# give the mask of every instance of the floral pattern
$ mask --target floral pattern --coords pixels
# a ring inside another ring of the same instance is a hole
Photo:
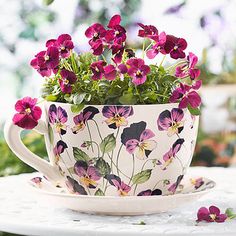
[[[63,153],[66,148],[68,148],[67,144],[63,141],[61,140],[59,140],[53,150],[53,151],[55,158],[55,163],[59,163],[58,162],[60,158],[60,154]]]

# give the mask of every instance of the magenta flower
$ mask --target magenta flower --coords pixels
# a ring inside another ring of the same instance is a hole
[[[114,66],[110,64],[104,67],[104,76],[106,79],[111,81],[115,79],[117,74],[117,72],[115,66]]]
[[[62,154],[66,148],[68,148],[67,144],[63,141],[61,140],[59,140],[53,150],[53,151],[55,158],[56,162],[55,160],[56,164],[58,162],[60,158],[60,154]]]
[[[149,140],[155,136],[155,135],[150,129],[146,129],[146,122],[142,121],[140,122],[131,124],[130,127],[124,129],[122,134],[121,135],[121,141],[126,147],[127,152],[131,153],[129,154],[134,154],[137,158],[143,160],[148,158],[152,151],[156,148],[157,144],[155,140]]]
[[[147,190],[145,190],[139,193],[137,196],[149,196],[158,195],[162,195],[162,190],[158,189],[153,190],[149,189]]]
[[[75,83],[77,79],[75,74],[72,72],[68,70],[64,69],[62,69],[60,73],[61,77],[59,80],[60,88],[61,86],[61,91],[64,93],[71,93],[72,91],[72,84],[74,84]]]
[[[93,62],[90,67],[93,73],[92,78],[94,80],[98,80],[102,79],[102,78],[104,74],[104,67],[106,64],[106,62],[102,60],[98,60],[100,61]]]
[[[86,124],[87,121],[93,119],[93,117],[100,111],[96,108],[91,106],[88,106],[79,114],[74,117],[73,120],[75,124],[76,125],[72,128],[72,132],[75,134],[76,134],[81,131],[85,128]]]
[[[185,108],[189,105],[193,108],[198,108],[201,104],[201,98],[197,92],[194,90],[198,90],[201,86],[202,84],[201,80],[198,80],[191,86],[181,83],[180,82],[180,87],[176,88],[173,92],[170,98],[170,102],[179,102],[179,108],[181,108],[181,109]]]
[[[117,175],[109,174],[111,175],[106,175],[106,178],[113,187],[114,185],[117,189],[118,195],[121,196],[127,196],[130,190],[131,190],[131,186],[130,186],[126,184],[122,181],[121,181],[120,177],[116,176]]]
[[[118,41],[119,42],[115,42],[111,45],[110,49],[111,47],[113,57],[112,60],[113,60],[115,64],[117,64],[121,63],[124,51],[124,45]]]
[[[36,98],[26,97],[24,97],[16,102],[15,107],[15,109],[18,113],[15,114],[12,119],[14,124],[22,128],[27,129],[32,129],[38,125],[38,121],[41,117],[42,111],[40,107],[38,106],[36,106],[37,100]]]
[[[157,122],[158,128],[160,131],[167,130],[167,135],[170,136],[181,133],[184,128],[184,123],[183,119],[184,117],[184,113],[182,109],[177,108],[173,108],[171,111],[167,110],[163,111],[159,116]]]
[[[165,170],[166,170],[168,166],[172,163],[173,159],[175,158],[177,153],[178,153],[182,146],[184,142],[184,139],[178,139],[172,146],[168,152],[164,154],[163,158],[164,162],[162,169]]]
[[[80,185],[77,181],[72,178],[68,176],[67,177],[66,185],[70,193],[78,195],[87,195],[87,193],[82,185]]]
[[[141,28],[138,32],[138,36],[144,38],[149,38],[153,40],[156,40],[158,37],[158,31],[156,27],[152,25],[145,25],[141,23],[138,23],[138,24],[142,29]]]
[[[105,121],[109,128],[115,129],[120,127],[122,126],[126,126],[128,123],[127,119],[128,117],[133,115],[133,110],[132,106],[104,106],[102,110],[102,114],[108,119]]]
[[[185,175],[180,175],[180,177],[179,175],[176,181],[176,182],[173,183],[168,189],[168,191],[172,192],[174,194],[176,191],[178,187],[184,176]]]
[[[147,78],[147,74],[151,73],[150,72],[150,67],[144,64],[144,60],[139,58],[132,58],[127,60],[128,70],[128,74],[133,78],[132,81],[135,85],[139,85],[143,84],[146,80]]]
[[[202,207],[198,210],[197,217],[197,222],[203,221],[210,222],[215,222],[220,223],[224,222],[227,218],[227,215],[225,214],[221,214],[219,208],[215,206],[210,206],[208,210],[206,207]]]
[[[80,182],[84,185],[89,188],[96,188],[97,185],[97,181],[101,178],[101,175],[97,169],[93,166],[88,166],[88,164],[86,162],[82,161],[77,161],[74,166],[75,175],[76,173],[80,178]]]
[[[185,58],[185,54],[184,50],[187,48],[187,44],[186,40],[182,38],[178,38],[172,35],[168,35],[166,36],[166,40],[165,49],[166,53],[170,53],[170,55],[173,59],[184,58]]]
[[[64,135],[65,134],[67,129],[67,125],[65,124],[67,121],[68,116],[66,110],[59,106],[57,108],[55,104],[51,104],[53,105],[50,105],[48,113],[49,121],[52,125],[55,125],[56,132],[62,135]]]
[[[153,45],[152,48],[147,51],[147,57],[150,59],[156,58],[155,57],[159,52],[165,55],[166,53],[165,48],[166,36],[165,32],[163,32],[157,37],[156,44]]]
[[[194,54],[190,52],[188,56],[187,57],[187,62],[182,65],[177,67],[176,69],[175,76],[179,78],[184,78],[189,76],[192,80],[193,80],[199,76],[200,74],[200,70],[195,68],[195,64],[196,65],[198,61],[198,57]]]

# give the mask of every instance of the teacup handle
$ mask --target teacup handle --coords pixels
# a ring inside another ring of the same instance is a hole
[[[14,124],[11,120],[7,122],[6,123],[4,129],[4,134],[6,142],[14,153],[16,155],[24,162],[43,174],[49,179],[54,182],[58,182],[62,177],[57,167],[55,166],[51,163],[41,158],[35,154],[30,151],[23,143],[21,139],[20,134],[23,130],[23,129]],[[39,120],[38,125],[33,129],[37,132],[44,135],[47,134],[47,128],[46,124],[43,120]]]

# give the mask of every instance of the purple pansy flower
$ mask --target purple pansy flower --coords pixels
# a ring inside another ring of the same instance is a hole
[[[164,162],[162,169],[165,170],[166,170],[167,167],[171,164],[173,160],[176,157],[177,151],[178,153],[181,148],[183,143],[184,143],[184,139],[178,139],[172,146],[168,152],[164,154],[163,158]]]
[[[87,193],[82,185],[80,185],[77,181],[72,178],[68,176],[67,177],[66,185],[70,193],[78,195],[87,195]]]
[[[117,73],[116,69],[114,65],[108,64],[110,65],[105,66],[104,69],[104,76],[107,80],[111,81],[115,79],[117,74]]]
[[[162,195],[162,190],[158,189],[153,190],[149,189],[147,190],[145,190],[139,193],[137,196],[149,196],[158,195]]]
[[[55,158],[56,162],[55,160],[56,164],[58,162],[60,158],[60,154],[63,153],[66,148],[68,148],[67,144],[63,141],[61,140],[59,140],[53,150],[53,151]]]
[[[172,192],[174,194],[176,191],[178,187],[184,176],[185,175],[180,175],[180,177],[179,175],[176,181],[176,182],[173,183],[168,189],[168,191]]]
[[[126,126],[128,123],[127,119],[128,117],[133,115],[133,110],[132,106],[104,106],[102,110],[103,116],[104,116],[109,119],[105,120],[105,121],[110,129],[111,128],[115,129],[122,126]]]
[[[158,38],[158,31],[156,27],[152,25],[145,25],[141,23],[138,23],[138,24],[142,29],[141,28],[138,32],[138,36],[144,38],[149,38],[155,40]]]
[[[64,135],[66,132],[67,128],[66,124],[68,116],[66,110],[59,106],[57,108],[55,104],[51,104],[53,105],[50,105],[48,113],[49,121],[52,125],[55,125],[56,131],[58,133],[62,135]]]
[[[75,135],[76,134],[81,131],[85,128],[86,124],[87,121],[93,119],[94,115],[100,112],[99,111],[97,108],[90,106],[88,106],[80,113],[73,118],[75,125],[72,129],[72,131]]]
[[[181,83],[180,82],[180,87],[176,88],[173,92],[170,98],[170,102],[179,102],[179,108],[186,108],[190,105],[193,108],[198,108],[201,104],[201,98],[197,92],[194,90],[198,90],[201,86],[202,84],[201,80],[198,80],[191,86]]]
[[[32,129],[38,125],[38,121],[41,117],[42,111],[40,107],[38,106],[36,106],[37,100],[36,98],[26,97],[24,97],[16,102],[15,106],[15,110],[19,113],[17,113],[14,115],[12,120],[14,124],[22,128],[27,129]]]
[[[182,38],[178,38],[172,35],[168,35],[166,36],[165,51],[168,53],[170,53],[171,58],[176,59],[181,58],[185,58],[185,54],[184,50],[187,48],[187,44],[186,40]]]
[[[198,77],[199,77],[200,73],[200,70],[196,68],[195,67],[198,61],[198,57],[194,54],[190,52],[188,56],[187,57],[187,61],[183,65],[176,67],[175,76],[180,78],[184,78],[189,76],[192,80],[193,80]]]
[[[192,177],[190,180],[192,184],[193,184],[195,189],[197,189],[201,187],[204,183],[203,178],[201,177],[199,178],[193,179]]]
[[[90,67],[93,73],[92,78],[92,80],[98,80],[102,79],[102,78],[104,74],[104,67],[106,64],[106,62],[102,60],[98,60],[100,61],[93,62]]]
[[[203,221],[210,222],[215,222],[220,223],[224,222],[227,218],[227,215],[225,214],[221,214],[219,208],[215,206],[210,206],[208,210],[206,207],[202,207],[198,210],[197,217],[197,222]]]
[[[181,133],[184,128],[184,120],[183,122],[184,113],[182,109],[178,108],[173,108],[171,111],[167,110],[163,111],[159,116],[157,122],[158,128],[160,131],[167,130],[168,134],[168,136],[172,136],[172,135]]]
[[[106,175],[106,178],[113,187],[114,185],[117,189],[118,195],[121,196],[127,196],[130,190],[131,190],[131,186],[130,186],[126,184],[122,181],[121,181],[120,177],[116,176],[117,175],[109,174],[111,175]]]
[[[155,44],[153,45],[151,49],[148,50],[146,54],[149,59],[151,59],[155,58],[155,57],[159,52],[165,55],[166,53],[165,48],[164,48],[166,40],[166,36],[165,32],[162,32],[158,37],[158,39],[157,39]]]
[[[143,84],[146,80],[147,78],[147,74],[151,73],[150,72],[150,67],[144,64],[144,60],[139,58],[132,58],[127,60],[128,70],[128,75],[132,77],[132,81],[135,85],[139,85]]]
[[[115,64],[117,64],[121,63],[123,54],[124,52],[124,46],[122,42],[116,41],[118,42],[113,43],[111,46],[112,53],[113,57],[112,60],[113,60]]]
[[[89,188],[96,188],[97,184],[97,182],[101,177],[101,175],[96,167],[89,165],[86,162],[82,161],[77,161],[74,166],[74,170],[76,174],[80,177],[80,183],[81,183],[85,186]]]
[[[61,89],[63,93],[71,93],[72,91],[72,84],[74,84],[75,83],[77,79],[75,74],[72,72],[68,70],[64,69],[62,69],[60,73],[61,77],[59,80],[59,82]]]
[[[126,146],[126,150],[131,154],[134,154],[137,158],[142,160],[148,158],[151,152],[155,149],[157,144],[155,140],[149,140],[155,136],[155,135],[150,129],[146,129],[146,122],[142,121],[140,122],[131,124],[130,127],[124,129],[122,134],[121,135],[121,142]]]

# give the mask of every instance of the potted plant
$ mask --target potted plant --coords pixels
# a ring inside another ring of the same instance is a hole
[[[174,194],[186,171],[192,159],[197,134],[199,109],[201,99],[197,92],[201,85],[201,81],[197,79],[201,71],[195,67],[198,60],[197,56],[192,53],[186,54],[187,43],[185,39],[159,32],[155,26],[139,24],[138,36],[143,39],[142,57],[137,57],[135,51],[126,47],[126,31],[121,24],[121,18],[118,14],[110,19],[107,28],[98,23],[91,25],[85,33],[91,47],[91,52],[83,53],[77,53],[74,49],[74,43],[70,35],[62,34],[56,39],[51,39],[46,42],[45,50],[37,53],[30,65],[41,74],[44,80],[42,91],[42,97],[44,101],[44,119],[41,119],[42,110],[37,104],[37,98],[26,97],[17,101],[15,108],[17,112],[5,128],[5,137],[12,150],[24,161],[45,175],[54,183],[68,188],[71,193],[87,195],[115,195],[124,196],[129,195],[138,196]],[[45,135],[45,140],[50,163],[44,161],[32,153],[21,143],[19,134],[22,129],[33,129]],[[163,60],[159,65],[155,64],[146,65],[145,58],[153,59],[158,56],[163,56]],[[174,64],[164,68],[163,63],[166,55],[173,59]]]

